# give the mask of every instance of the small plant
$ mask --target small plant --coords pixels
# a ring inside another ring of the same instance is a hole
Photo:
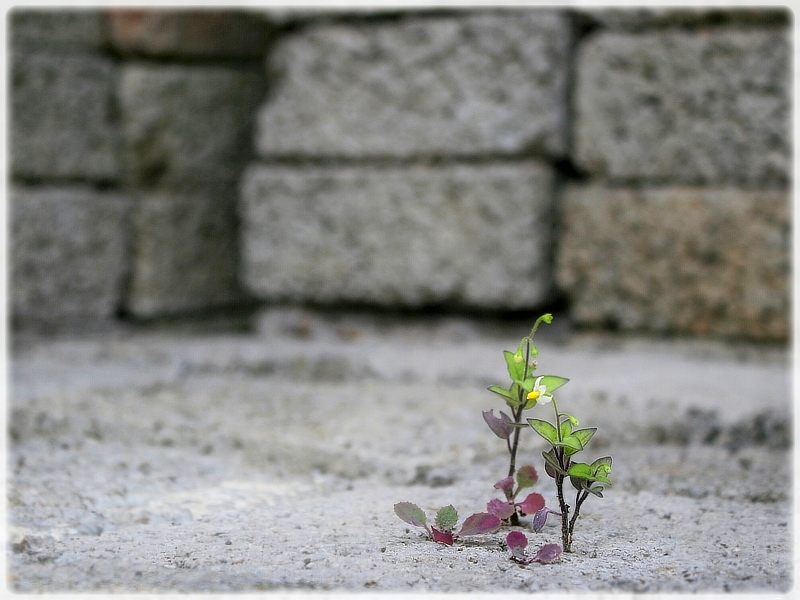
[[[562,517],[562,541],[564,551],[570,552],[575,524],[582,504],[590,494],[602,497],[603,484],[610,485],[611,457],[603,457],[590,464],[573,462],[573,455],[584,449],[596,431],[596,427],[576,429],[580,421],[572,415],[560,412],[553,392],[567,383],[568,379],[554,375],[532,376],[538,365],[535,359],[539,353],[532,341],[539,324],[552,322],[552,315],[546,314],[537,319],[530,334],[521,340],[516,352],[505,351],[504,355],[511,384],[508,388],[494,385],[487,389],[503,398],[511,413],[511,417],[501,411],[497,418],[491,410],[483,412],[484,419],[495,435],[506,441],[509,454],[509,477],[495,485],[506,491],[507,499],[513,503],[509,495],[516,468],[516,458],[521,430],[529,426],[548,442],[552,448],[543,453],[546,474],[555,480],[560,508],[560,513],[541,507],[535,512],[533,527],[535,531],[541,530],[549,512]],[[552,402],[555,413],[555,425],[540,419],[527,418],[527,424],[522,422],[523,411]],[[577,491],[572,518],[564,496],[564,481],[568,478]],[[519,524],[519,513],[530,514],[522,504],[514,504],[514,513],[509,516],[510,524]]]
[[[553,315],[545,314],[536,321],[529,336],[523,338],[515,352],[503,351],[511,383],[508,388],[494,385],[487,388],[502,398],[511,412],[511,416],[501,411],[499,417],[495,416],[493,410],[483,411],[483,418],[493,433],[498,437],[505,440],[509,455],[509,468],[507,478],[494,486],[497,487],[505,481],[513,481],[516,471],[516,462],[521,430],[528,428],[528,424],[522,421],[523,412],[551,398],[547,393],[565,384],[568,380],[564,378],[553,376],[533,377],[533,373],[537,367],[537,361],[532,359],[539,354],[533,343],[533,338],[541,322],[550,323]],[[519,512],[515,509],[508,519],[511,525],[519,525]],[[507,499],[511,501],[509,485],[499,488],[506,492]],[[519,471],[530,470],[535,474],[533,467],[525,466]],[[520,512],[530,514],[520,507]],[[523,475],[523,481],[528,479]]]
[[[483,411],[483,418],[493,433],[505,441],[509,455],[508,475],[493,486],[503,492],[505,499],[492,499],[487,504],[487,512],[473,514],[466,519],[458,532],[453,533],[459,516],[452,504],[437,511],[434,524],[429,526],[424,511],[411,501],[394,504],[394,511],[401,520],[413,526],[424,528],[433,542],[452,545],[457,538],[495,532],[503,525],[520,525],[520,517],[533,515],[531,526],[535,532],[541,531],[550,513],[561,517],[563,551],[570,552],[575,524],[581,507],[590,494],[601,497],[605,486],[610,485],[611,456],[602,457],[590,464],[574,462],[572,457],[586,446],[596,432],[596,428],[578,428],[578,419],[571,414],[560,412],[553,392],[567,383],[568,379],[553,375],[535,376],[538,351],[532,340],[540,323],[552,322],[552,315],[546,314],[537,319],[529,335],[522,339],[516,352],[505,351],[504,355],[511,384],[506,388],[494,385],[487,388],[504,400],[511,415],[501,411],[496,417],[493,410]],[[536,484],[539,476],[533,466],[525,465],[517,469],[516,463],[521,431],[530,427],[551,445],[543,454],[546,474],[555,480],[560,512],[547,508],[542,494],[531,492],[522,501],[517,501],[520,492]],[[525,555],[528,538],[520,531],[510,531],[506,540],[512,560],[521,564],[555,562],[563,552],[559,544],[545,544],[532,558]],[[552,402],[555,414],[554,424],[542,419],[529,418],[523,422],[523,412]],[[564,483],[567,478],[577,491],[574,506],[567,505],[564,494]]]
[[[416,504],[409,502],[401,502],[394,505],[394,512],[403,521],[414,526],[424,528],[432,541],[452,546],[456,538],[495,532],[501,527],[501,518],[488,513],[477,513],[467,517],[457,533],[452,533],[458,520],[458,512],[451,504],[438,510],[435,519],[435,526],[428,526],[425,512]]]

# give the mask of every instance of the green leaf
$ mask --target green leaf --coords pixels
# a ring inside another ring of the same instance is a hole
[[[458,519],[458,515],[456,509],[451,505],[443,507],[436,513],[435,524],[440,531],[447,532],[451,531],[455,526]]]
[[[597,474],[592,477],[592,481],[598,481],[604,483],[608,485],[612,485],[609,479],[604,475],[600,474]]]
[[[586,428],[582,429],[574,430],[571,435],[577,438],[580,442],[582,446],[581,450],[586,446],[597,430],[597,428]]]
[[[500,387],[502,386],[493,385],[489,386],[488,390],[500,396],[507,401],[512,400],[516,401],[518,399],[511,394],[510,390]]]
[[[607,477],[611,470],[612,457],[609,456],[603,457],[596,460],[592,463],[591,467],[593,471],[593,479],[611,485],[611,483]]]
[[[572,428],[571,424],[569,420],[565,420],[560,424],[559,428],[561,433],[561,437],[564,438],[568,436],[572,433]]]
[[[550,375],[546,375],[541,377],[540,385],[546,386],[546,393],[551,394],[555,390],[561,387],[566,384],[570,380],[565,378],[557,376]]]
[[[600,498],[604,498],[603,497],[602,491],[604,490],[603,486],[593,486],[595,487],[590,487],[584,488],[588,491],[596,496]]]
[[[560,474],[566,477],[567,474],[560,466],[557,460],[553,454],[552,455],[552,450],[545,452],[541,452],[545,460],[545,470],[550,478],[555,478],[555,474]]]
[[[570,482],[574,488],[578,490],[582,490],[587,489],[587,479],[572,476],[569,478]]]
[[[580,440],[576,436],[572,435],[567,436],[562,438],[562,441],[554,444],[557,447],[562,447],[566,449],[570,455],[574,453],[583,449]]]
[[[543,438],[554,446],[558,445],[558,433],[555,427],[551,424],[549,422],[538,419],[529,419],[527,420],[531,427]]]
[[[608,456],[599,458],[592,463],[592,468],[597,472],[601,467],[605,467],[606,474],[611,471],[612,457]]]
[[[508,374],[513,381],[523,380],[526,365],[523,356],[519,363],[517,359],[520,355],[508,351],[504,351],[504,355],[507,365]]]
[[[426,515],[416,504],[409,502],[401,502],[394,505],[394,512],[400,519],[409,524],[419,527],[426,527]]]
[[[527,392],[531,392],[534,386],[535,380],[532,376],[522,381],[518,381],[520,380],[515,381],[521,388]]]
[[[568,471],[568,475],[574,477],[585,479],[592,479],[593,473],[591,466],[585,463],[573,463],[570,467]]]
[[[510,394],[511,396],[507,402],[511,408],[515,408],[519,406],[521,402],[519,398],[521,390],[520,386],[516,383],[513,383],[509,389]]]
[[[567,450],[567,454],[571,455],[578,451],[583,450],[598,428],[583,428],[585,429],[573,430],[570,436],[571,444]],[[580,447],[576,447],[574,443],[576,439]]]

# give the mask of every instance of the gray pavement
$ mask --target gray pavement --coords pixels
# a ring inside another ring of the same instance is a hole
[[[392,514],[393,503],[412,500],[431,513],[452,502],[463,516],[483,510],[508,466],[504,444],[485,427],[480,410],[503,408],[485,386],[507,383],[502,349],[513,349],[532,324],[449,317],[405,318],[274,309],[261,313],[252,330],[232,333],[166,327],[49,339],[15,336],[11,354],[8,411],[7,586],[17,592],[255,592],[269,590],[423,591],[788,592],[793,584],[790,354],[785,348],[711,341],[671,340],[571,332],[562,318],[538,332],[539,374],[556,374],[572,379],[558,394],[560,407],[599,429],[585,456],[613,455],[612,489],[584,504],[572,550],[555,564],[519,566],[509,560],[502,533],[482,535],[450,548],[432,543]],[[532,462],[541,473],[541,444],[532,431],[524,431],[519,463]],[[560,539],[554,517],[539,535],[522,523],[535,548]],[[555,508],[555,488],[544,475],[535,488]],[[550,416],[539,406],[529,416]]]

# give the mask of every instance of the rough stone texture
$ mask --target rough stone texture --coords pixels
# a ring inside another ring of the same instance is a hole
[[[222,183],[217,185],[204,185],[178,191],[153,190],[141,192],[136,205],[133,221],[134,236],[132,273],[125,309],[137,317],[148,318],[235,303],[243,297],[237,282],[237,254],[235,200],[236,188],[234,183]]]
[[[595,325],[616,324],[625,329],[641,328],[690,334],[786,340],[789,336],[791,307],[790,282],[790,199],[786,192],[748,192],[732,189],[711,190],[694,188],[610,189],[597,185],[568,188],[561,210],[563,225],[557,268],[558,283],[572,297],[572,315],[576,322]]]
[[[704,341],[633,340],[610,335],[546,337],[562,318],[536,332],[540,370],[572,379],[559,392],[559,407],[599,430],[578,460],[613,455],[612,487],[582,505],[572,551],[552,565],[515,566],[503,544],[508,528],[445,546],[426,541],[423,531],[401,522],[392,512],[393,503],[412,500],[430,515],[452,502],[462,519],[501,494],[491,486],[508,470],[507,446],[487,429],[480,412],[503,405],[485,386],[508,381],[502,349],[514,349],[532,324],[526,319],[493,332],[484,320],[445,318],[369,324],[355,316],[332,322],[306,310],[302,337],[292,334],[291,319],[268,313],[274,331],[230,334],[143,332],[115,337],[39,341],[10,351],[6,499],[6,586],[16,593],[238,593],[347,592],[355,597],[453,592],[512,595],[533,592],[627,598],[641,593],[754,594],[752,598],[791,597],[794,570],[792,448],[769,439],[751,440],[731,453],[722,443],[737,423],[755,422],[766,407],[776,409],[786,430],[792,425],[792,353],[789,348]],[[705,413],[720,431],[716,439],[681,437],[665,444],[646,433],[682,416]],[[521,432],[518,465],[533,464],[541,477],[533,489],[555,507],[555,486],[542,470],[543,441],[529,430]],[[559,542],[559,520],[551,515],[541,533],[533,534],[528,516],[520,528],[529,537],[531,554],[544,544]],[[549,406],[528,411],[532,417],[549,419]]]
[[[127,237],[130,200],[123,195],[97,192],[85,187],[35,188],[13,187],[10,191],[10,309],[15,320],[22,322],[34,321],[53,322],[63,319],[106,319],[113,316],[121,301],[121,285],[127,270]]]
[[[134,221],[135,238],[132,277],[126,307],[133,315],[145,318],[213,307],[241,300],[242,295],[237,285],[236,182],[250,155],[253,114],[263,95],[263,75],[258,69],[215,66],[163,65],[130,64],[123,69],[120,94],[126,146],[125,155],[128,182],[138,190],[139,200]]]
[[[592,174],[615,178],[691,184],[737,184],[754,187],[788,183],[791,167],[791,131],[789,124],[791,105],[790,34],[787,29],[743,32],[728,29],[690,33],[673,31],[649,32],[645,35],[606,33],[593,36],[580,45],[576,67],[575,157],[579,166]]]
[[[253,114],[264,95],[264,78],[259,69],[213,66],[167,65],[152,65],[132,63],[123,67],[119,92],[125,141],[125,167],[132,184],[141,187],[176,184],[186,182],[232,180],[237,178],[251,153]]]
[[[110,46],[120,53],[165,58],[260,58],[264,55],[269,38],[269,25],[259,14],[233,10],[108,9],[103,12]]]
[[[110,59],[87,53],[63,53],[55,51],[19,51],[11,52],[10,103],[10,143],[11,173],[19,177],[83,179],[113,181],[120,176],[119,133],[115,120],[114,97],[117,70]]]
[[[262,157],[280,155],[361,157],[493,153],[519,153],[533,150],[559,156],[566,151],[567,76],[569,67],[570,27],[565,14],[547,10],[529,10],[435,18],[409,17],[390,23],[327,24],[309,26],[280,40],[271,55],[270,69],[275,71],[276,87],[259,115],[257,146]]]
[[[486,166],[473,165],[397,168],[302,168],[253,166],[243,176],[241,206],[243,257],[243,283],[262,299],[322,302],[362,302],[390,306],[421,306],[448,303],[497,309],[533,308],[550,297],[552,276],[551,260],[553,195],[553,172],[538,161],[521,164]]]
[[[8,12],[8,33],[12,48],[49,48],[83,50],[98,50],[102,47],[104,39],[100,11],[83,9],[41,8],[36,9],[15,7]]]

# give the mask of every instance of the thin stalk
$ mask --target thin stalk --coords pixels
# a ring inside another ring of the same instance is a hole
[[[516,458],[521,430],[523,428],[514,426],[513,440],[508,446],[510,458],[508,477],[514,477],[516,470]],[[532,337],[540,320],[537,320],[530,337],[523,340],[525,348],[524,367],[522,380],[527,379],[530,360],[530,349],[532,342]],[[512,412],[515,425],[520,425],[522,421],[522,415],[526,401],[524,389],[520,389],[518,393],[518,406]],[[509,520],[512,525],[519,525],[519,516],[515,509]]]
[[[556,485],[562,520],[562,541],[564,552],[571,552],[572,531],[574,527],[574,518],[570,523],[569,514],[570,506],[565,502],[563,487],[566,476],[556,473]],[[564,472],[568,471],[571,460],[565,453],[563,447],[554,448],[554,453],[559,464]],[[560,422],[560,415],[555,397],[553,396],[553,404],[555,415],[555,423],[558,441],[563,442],[561,431]]]
[[[576,495],[576,499],[575,510],[572,518],[569,523],[569,530],[568,530],[570,538],[571,539],[575,524],[578,517],[580,508],[583,503],[588,496],[589,492],[585,490],[579,491]]]
[[[564,497],[563,488],[564,476],[556,472],[556,482],[557,492],[561,515],[562,515],[562,543],[565,551],[570,553],[570,533],[568,521],[569,515],[569,506],[566,502]],[[558,450],[556,452],[559,463],[562,464],[562,459]]]

